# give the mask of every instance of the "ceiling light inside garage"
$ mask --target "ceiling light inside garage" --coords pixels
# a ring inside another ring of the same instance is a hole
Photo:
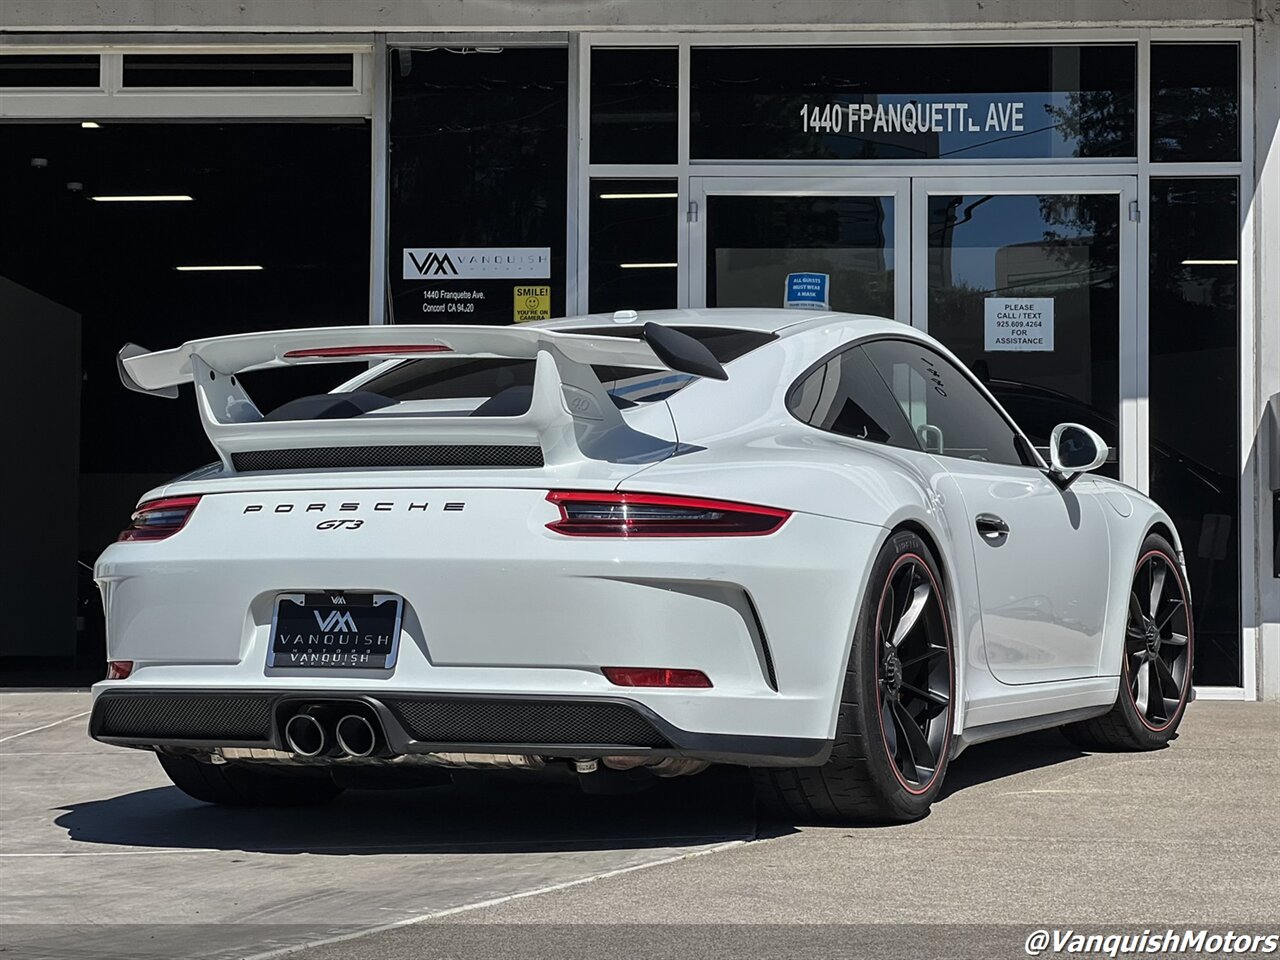
[[[79,125],[84,129],[100,129],[100,124],[90,121],[84,121]]]
[[[260,271],[264,269],[262,265],[245,264],[243,265],[182,265],[174,267],[177,271],[184,272],[238,271]]]
[[[91,197],[92,200],[100,202],[167,202],[192,201],[192,197],[188,195],[101,195]]]
[[[1186,259],[1181,261],[1182,265],[1238,265],[1238,259]]]
[[[669,268],[675,268],[679,265],[675,262],[636,262],[632,263],[619,263],[620,269],[646,269]]]
[[[603,193],[598,196],[603,200],[625,200],[648,199],[673,199],[678,197],[678,193],[674,192],[655,192],[651,193]]]

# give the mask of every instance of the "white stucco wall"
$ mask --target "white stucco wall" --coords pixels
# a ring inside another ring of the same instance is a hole
[[[0,30],[72,30],[353,31],[497,29],[512,30],[639,29],[653,26],[694,29],[773,27],[785,26],[800,29],[842,27],[1043,24],[1104,25],[1154,23],[1243,24],[1255,19],[1258,0],[482,0],[232,0],[5,0],[0,5]]]
[[[1258,283],[1255,294],[1257,307],[1258,421],[1254,454],[1259,492],[1258,529],[1259,536],[1258,577],[1258,676],[1260,696],[1269,700],[1280,700],[1280,578],[1276,578],[1272,559],[1273,503],[1269,487],[1280,482],[1280,478],[1271,476],[1273,453],[1280,445],[1280,421],[1266,414],[1266,404],[1270,396],[1280,393],[1280,0],[1259,0],[1255,36],[1255,126],[1257,189],[1253,211]]]

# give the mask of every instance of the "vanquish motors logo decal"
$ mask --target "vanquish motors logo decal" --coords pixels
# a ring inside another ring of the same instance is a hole
[[[420,261],[415,250],[406,250],[405,252],[419,276],[457,275],[459,271],[448,253],[441,254],[434,251],[427,251]]]
[[[402,248],[402,279],[410,280],[431,279],[458,280],[527,278],[546,279],[550,278],[551,260],[551,247],[449,247],[445,248]]]
[[[357,633],[357,626],[350,611],[331,611],[327,617],[322,618],[320,610],[313,610],[313,614],[322,633],[340,632],[349,633]]]

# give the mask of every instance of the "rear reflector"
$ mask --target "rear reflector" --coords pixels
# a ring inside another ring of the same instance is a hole
[[[607,679],[615,685],[635,687],[659,687],[708,688],[712,687],[711,681],[702,671],[690,669],[619,667],[603,667],[602,671]]]
[[[108,668],[105,680],[122,680],[127,678],[131,675],[134,665],[134,661],[107,661]]]
[[[162,540],[178,532],[187,522],[200,500],[200,496],[190,496],[160,499],[141,504],[132,515],[130,527],[121,532],[117,542]]]
[[[377,356],[401,356],[452,352],[451,348],[442,344],[418,344],[414,345],[390,345],[344,346],[289,350],[283,355],[283,359],[338,358]]]
[[[725,501],[675,496],[609,492],[552,491],[546,498],[561,510],[561,519],[548,524],[548,529],[568,536],[591,537],[706,537],[759,536],[774,533],[789,517],[791,511]]]

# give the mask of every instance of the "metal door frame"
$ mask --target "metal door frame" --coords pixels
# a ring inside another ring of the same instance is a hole
[[[688,236],[689,268],[687,275],[688,306],[695,308],[706,307],[707,227],[707,196],[873,196],[893,198],[894,210],[893,254],[895,318],[909,324],[911,314],[910,277],[912,260],[909,244],[911,224],[909,178],[839,177],[835,178],[791,177],[694,177],[689,180]]]
[[[914,325],[927,332],[928,196],[938,195],[1112,194],[1117,196],[1120,233],[1119,421],[1120,459],[1120,480],[1146,493],[1149,489],[1148,424],[1148,325],[1145,311],[1138,311],[1138,183],[1136,176],[1003,177],[996,178],[970,177],[918,177],[912,179],[911,228],[911,276],[920,280],[911,284],[911,317]]]

